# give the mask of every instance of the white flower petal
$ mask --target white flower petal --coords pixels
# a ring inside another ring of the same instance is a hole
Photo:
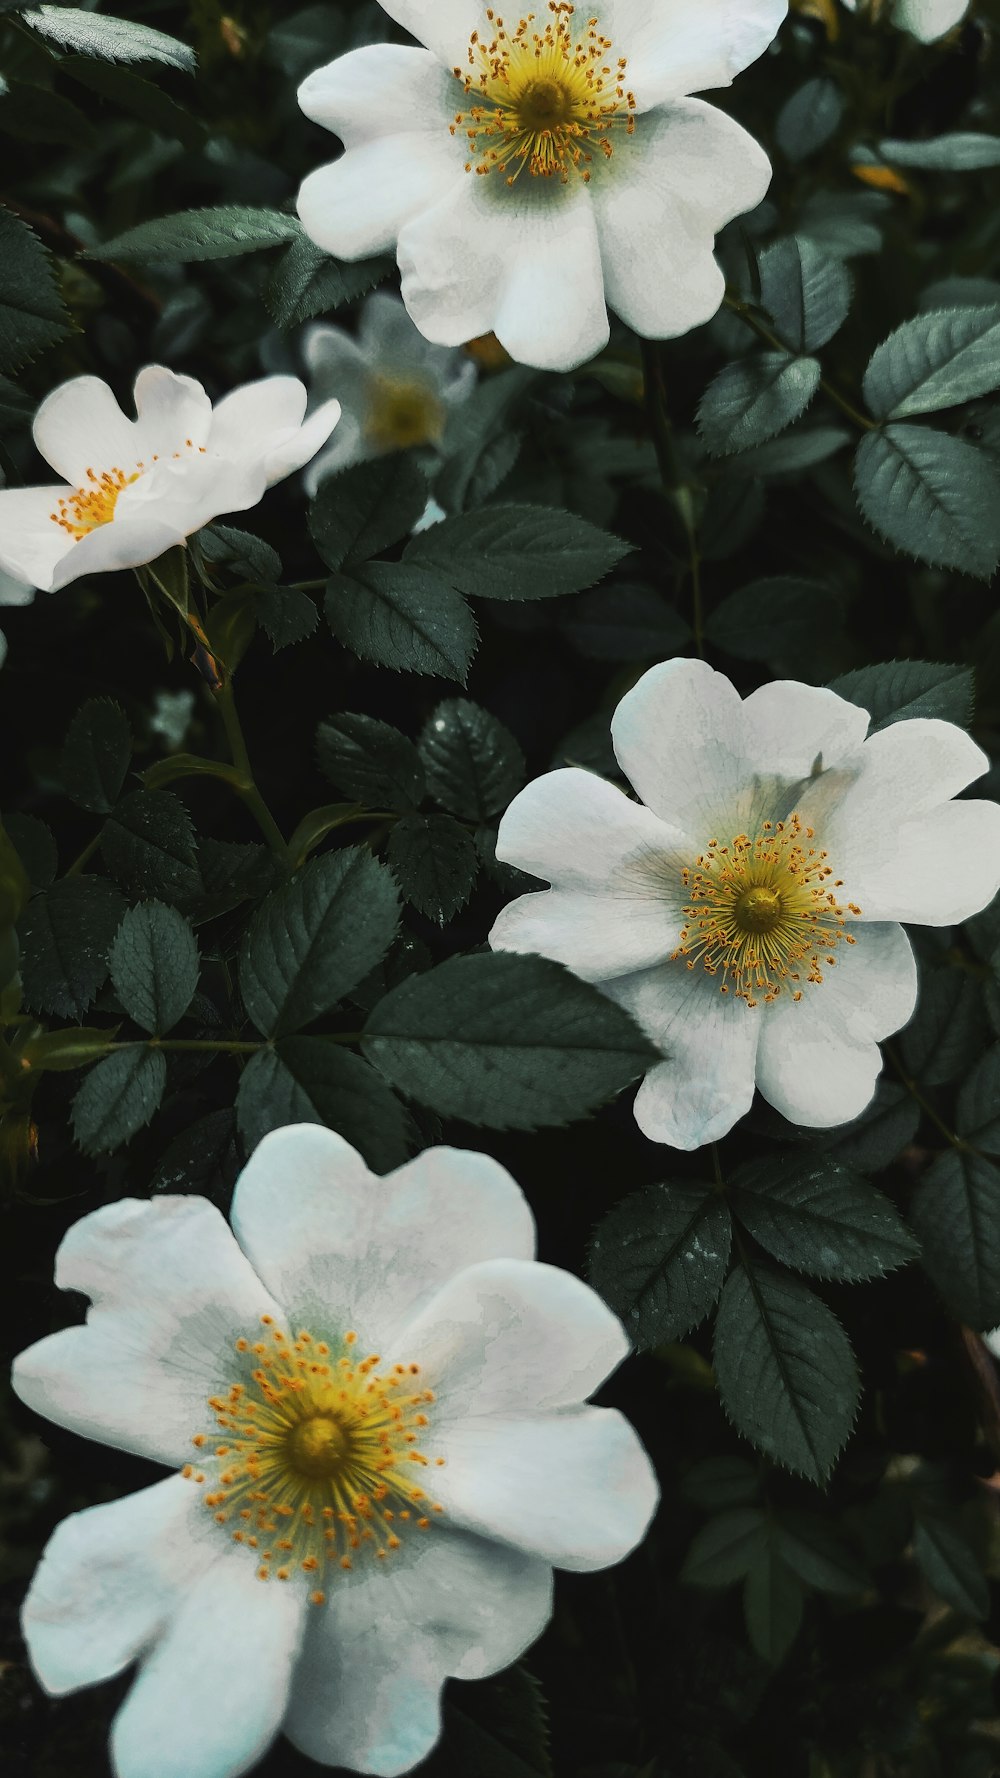
[[[696,99],[683,99],[636,118],[635,136],[618,146],[610,163],[600,170],[592,185],[608,304],[643,337],[673,338],[708,320],[719,309],[726,283],[713,255],[715,234],[731,219],[757,206],[768,189],[772,170],[766,155],[753,138],[722,112]]]
[[[597,229],[589,189],[579,180],[566,185],[539,179],[524,190],[468,173],[431,208],[425,206],[400,231],[398,253],[403,301],[416,324],[430,340],[450,347],[491,330],[516,360],[545,369],[568,370],[594,356],[608,341],[608,327]]]
[[[905,30],[924,43],[933,42],[946,34],[958,24],[968,11],[970,0],[895,0],[893,19],[898,27]]]
[[[622,1560],[643,1538],[658,1501],[658,1484],[648,1457],[630,1424],[616,1410],[586,1407],[558,1414],[460,1419],[446,1425],[438,1442],[447,1464],[433,1473],[433,1492],[451,1521],[513,1545],[559,1567],[582,1571],[598,1569]]]
[[[472,1265],[449,1279],[398,1335],[398,1360],[420,1362],[423,1381],[435,1390],[435,1426],[467,1416],[554,1409],[582,1403],[621,1362],[630,1347],[620,1323],[592,1289],[570,1273],[537,1262],[497,1258]]]
[[[86,574],[115,572],[150,562],[185,540],[187,529],[153,508],[139,516],[122,517],[98,527],[73,545],[57,564],[51,579],[51,590],[57,590]]]
[[[440,1731],[440,1690],[445,1677],[481,1678],[510,1664],[539,1636],[551,1613],[551,1569],[532,1557],[450,1528],[443,1522],[374,1571],[360,1564],[330,1591],[326,1607],[311,1612],[283,1731],[295,1746],[319,1762],[387,1777],[410,1769],[430,1751]]]
[[[534,1223],[522,1193],[508,1173],[488,1155],[448,1148],[430,1149],[382,1179],[372,1174],[356,1151],[341,1137],[319,1126],[299,1124],[272,1132],[258,1145],[237,1184],[232,1209],[233,1229],[253,1265],[293,1318],[306,1324],[322,1315],[324,1325],[313,1333],[356,1331],[364,1344],[382,1352],[452,1275],[487,1258],[530,1260],[534,1252]],[[341,1319],[338,1329],[325,1326],[331,1314]]]
[[[604,33],[613,39],[615,53],[628,57],[627,78],[641,110],[688,93],[726,86],[766,50],[787,14],[787,0],[605,0],[594,8]]]
[[[262,1756],[281,1727],[309,1603],[303,1588],[274,1581],[261,1582],[246,1552],[233,1550],[190,1587],[164,1634],[143,1666],[112,1728],[111,1747],[116,1778],[237,1778]]]
[[[444,128],[441,139],[413,131],[375,139],[348,150],[340,160],[317,169],[305,178],[297,198],[298,215],[307,233],[316,244],[337,257],[349,260],[392,249],[406,220],[436,204],[452,185],[465,177],[453,142]]]
[[[617,760],[642,800],[663,819],[698,836],[702,845],[741,814],[747,799],[747,725],[742,701],[728,678],[698,660],[675,658],[647,671],[617,707],[611,726]]]
[[[339,400],[328,400],[310,414],[302,423],[285,437],[274,442],[269,450],[265,465],[268,487],[294,473],[312,460],[333,434],[341,419],[342,409]]]
[[[855,764],[855,757],[868,732],[869,713],[827,689],[791,681],[781,680],[769,682],[754,692],[744,701],[749,767],[763,774],[773,774],[791,784],[809,779],[815,771]]]
[[[207,1521],[199,1489],[178,1475],[123,1498],[75,1513],[61,1521],[47,1544],[24,1603],[22,1623],[33,1667],[48,1692],[59,1695],[115,1676],[154,1643],[193,1582],[227,1552],[223,1538],[211,1535],[217,1528]]]
[[[0,489],[0,568],[20,582],[29,583],[41,590],[50,590],[59,564],[76,546],[70,535],[53,520],[52,515],[57,509],[57,501],[73,492],[69,485]]]
[[[448,130],[461,89],[451,70],[426,50],[389,44],[374,44],[355,49],[311,73],[298,89],[298,103],[308,118],[339,136],[348,148],[410,131],[448,138]]]
[[[68,1328],[42,1339],[16,1359],[12,1379],[16,1394],[36,1411],[82,1435],[173,1465],[190,1459],[192,1438],[205,1422],[207,1397],[227,1380],[227,1361],[234,1338],[251,1333],[264,1312],[282,1318],[281,1310],[257,1278],[220,1213],[206,1199],[163,1196],[148,1203],[125,1199],[86,1216],[69,1230],[57,1252],[56,1284],[92,1297],[87,1325]]]
[[[93,376],[80,376],[60,385],[45,398],[38,409],[33,424],[33,436],[37,448],[59,475],[76,488],[86,483],[88,468],[98,473],[115,465],[129,471],[141,455],[135,422],[127,419],[107,384]]]
[[[609,782],[581,768],[563,768],[537,778],[515,797],[500,821],[497,842],[497,858],[563,888],[605,892],[609,881],[632,860],[684,846],[686,838]]]
[[[859,1117],[871,1100],[882,1068],[882,1055],[875,1041],[851,1041],[832,1022],[824,1025],[817,1017],[800,1021],[793,1030],[787,1017],[765,1020],[758,1054],[757,1083],[763,1096],[790,1122],[805,1127],[834,1127]]]
[[[306,412],[307,392],[303,383],[293,376],[275,375],[236,388],[216,404],[213,410],[207,443],[210,451],[218,456],[236,460],[251,457],[263,461],[275,445],[301,426]]]
[[[360,425],[351,413],[344,412],[330,443],[306,467],[303,478],[303,485],[308,496],[314,497],[321,483],[329,477],[358,462],[364,461],[372,454],[367,447]]]
[[[472,32],[486,25],[486,0],[379,0],[385,12],[437,55],[450,69],[468,49]]]
[[[755,1013],[732,994],[722,995],[718,981],[699,967],[689,970],[680,961],[606,983],[603,991],[630,1012],[668,1058],[648,1072],[636,1097],[634,1117],[648,1139],[688,1151],[720,1138],[749,1110],[753,1098],[755,1058],[760,1027]]]
[[[136,457],[148,465],[155,454],[163,459],[185,449],[195,449],[207,443],[212,414],[212,404],[202,385],[192,378],[178,374],[165,367],[154,365],[143,369],[136,378],[134,396],[138,418],[135,429]],[[112,468],[117,460],[106,456],[99,467]],[[126,471],[131,465],[121,464]]]
[[[0,605],[10,607],[21,607],[32,603],[35,597],[36,587],[11,576],[0,569]]]

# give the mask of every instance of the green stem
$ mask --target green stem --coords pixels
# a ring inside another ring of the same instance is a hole
[[[289,583],[291,590],[297,590],[306,592],[325,589],[330,577],[326,576],[318,578]]]
[[[655,343],[640,340],[647,406],[664,494],[680,523],[686,541],[692,597],[692,626],[697,654],[704,659],[704,621],[700,555],[691,489],[688,483],[686,469],[678,453],[668,409],[665,380],[661,355]]]
[[[282,833],[263,798],[255,781],[243,732],[236,707],[231,679],[227,673],[215,695],[216,702],[221,714],[233,762],[242,781],[234,787],[255,819],[272,850],[286,867],[290,867],[289,851]]]
[[[795,355],[795,351],[755,315],[750,307],[737,298],[727,295],[724,300],[725,306],[740,319],[764,342],[776,350]],[[857,409],[832,385],[825,378],[821,378],[819,386],[829,399],[855,426],[865,431],[877,430],[876,424]]]
[[[99,846],[105,829],[103,825],[68,867],[65,876],[71,876],[82,873]]]

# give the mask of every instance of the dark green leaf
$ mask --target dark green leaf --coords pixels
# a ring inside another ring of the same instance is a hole
[[[198,535],[197,542],[208,563],[225,567],[241,579],[259,582],[266,586],[274,585],[280,579],[282,564],[279,555],[269,544],[253,534],[227,525],[214,524],[203,529]]]
[[[29,226],[0,204],[0,373],[11,374],[70,333],[70,323],[48,253]]]
[[[825,75],[806,80],[783,105],[776,120],[775,133],[778,145],[788,158],[797,163],[818,151],[838,130],[844,111],[844,99],[837,85]]]
[[[974,1329],[988,1332],[1000,1324],[1000,1170],[989,1160],[969,1152],[950,1149],[933,1163],[921,1180],[911,1203],[911,1220],[923,1248],[923,1264],[953,1312]]]
[[[878,419],[898,419],[948,408],[990,393],[1000,385],[1000,304],[923,313],[899,327],[873,354],[864,377],[864,395],[870,410]]]
[[[891,204],[887,194],[874,190],[846,192],[820,190],[812,192],[802,207],[796,225],[797,234],[808,238],[829,254],[845,259],[880,252],[883,239],[883,222]]]
[[[923,1085],[940,1085],[956,1078],[970,1068],[981,1052],[986,1033],[986,1019],[979,982],[973,975],[953,966],[947,965],[933,970],[922,969],[917,1010],[901,1039],[903,1059],[908,1069]]]
[[[462,596],[435,575],[406,563],[371,562],[351,575],[337,574],[328,582],[324,611],[334,636],[360,657],[385,666],[464,682],[479,639],[474,619]]]
[[[428,792],[442,807],[463,818],[482,822],[504,810],[524,783],[525,763],[520,747],[507,728],[482,707],[466,699],[448,699],[438,705],[426,723],[419,741],[419,752],[425,771]]]
[[[123,798],[107,821],[102,836],[102,851],[108,867],[118,882],[135,899],[160,899],[172,903],[199,895],[203,891],[193,827],[187,808],[172,792],[160,790],[138,790]]]
[[[298,237],[299,226],[295,218],[278,211],[241,205],[225,205],[175,213],[138,225],[90,249],[83,257],[101,260],[134,260],[150,264],[171,264],[228,258],[270,248]]]
[[[265,288],[265,300],[277,326],[288,329],[319,315],[330,313],[365,293],[392,270],[391,259],[381,256],[344,264],[333,259],[304,235],[293,241],[275,265]]]
[[[56,143],[75,148],[77,152],[92,148],[97,144],[93,126],[81,110],[68,99],[42,86],[19,83],[0,95],[0,131],[25,142]]]
[[[729,1586],[745,1578],[769,1537],[767,1515],[758,1507],[742,1507],[719,1513],[704,1526],[692,1542],[679,1577],[682,1584],[713,1588]]]
[[[22,916],[18,928],[21,945],[20,967],[26,1004],[33,1010],[78,1018],[89,1008],[108,975],[108,953],[127,904],[112,884],[97,876],[69,876],[31,901]]]
[[[819,1278],[852,1282],[884,1274],[916,1257],[920,1251],[891,1202],[860,1177],[831,1157],[793,1154],[747,1163],[735,1172],[728,1196],[733,1212],[760,1245],[784,1264]]]
[[[444,925],[468,900],[478,873],[479,859],[471,834],[449,815],[428,815],[410,814],[395,823],[388,841],[386,857],[406,900],[426,917]]]
[[[32,890],[48,888],[54,880],[58,869],[58,856],[54,836],[46,824],[36,817],[13,812],[6,817],[5,823],[7,834],[14,846],[27,874]]]
[[[314,630],[318,621],[318,613],[315,603],[305,592],[285,587],[269,587],[258,590],[255,599],[255,607],[258,618],[276,651],[306,639]]]
[[[650,587],[619,583],[594,589],[581,595],[568,616],[567,627],[569,638],[582,654],[600,660],[640,661],[664,658],[683,650],[690,641],[690,627],[686,620],[666,603],[661,593]]]
[[[497,504],[445,520],[415,537],[407,547],[404,559],[440,577],[465,594],[506,601],[539,600],[586,589],[605,577],[632,547],[575,514],[540,506]]]
[[[870,1586],[870,1577],[834,1526],[816,1513],[786,1509],[777,1516],[774,1523],[777,1548],[786,1566],[811,1587],[834,1595],[855,1596]]]
[[[753,1504],[759,1499],[761,1488],[760,1478],[753,1464],[740,1457],[707,1458],[696,1463],[684,1475],[680,1484],[680,1491],[685,1500],[705,1511],[719,1512],[733,1507]]]
[[[766,441],[799,418],[812,401],[820,382],[820,366],[817,360],[776,351],[761,351],[726,365],[709,386],[698,409],[698,430],[709,451],[717,457],[737,453]]]
[[[315,858],[263,903],[245,939],[240,962],[240,986],[247,1012],[262,1034],[281,1037],[295,1032],[332,1009],[381,960],[396,934],[399,910],[398,893],[389,871],[365,849],[353,848]]]
[[[1000,1154],[1000,1043],[984,1053],[962,1086],[959,1093],[956,1126],[961,1136],[975,1147],[993,1154]]]
[[[334,570],[369,560],[410,533],[427,505],[427,481],[411,454],[395,453],[356,465],[324,481],[310,507],[309,524],[312,537],[324,561]]]
[[[843,627],[844,609],[834,592],[822,582],[786,577],[758,580],[723,599],[710,616],[705,632],[715,645],[738,658],[770,662],[806,648],[815,641],[818,630],[826,643]]]
[[[417,749],[409,739],[389,724],[367,715],[347,712],[336,715],[320,725],[317,731],[317,756],[320,767],[333,784],[367,808],[408,812],[417,808],[425,793],[424,769]]]
[[[736,1428],[774,1461],[818,1484],[825,1482],[851,1430],[857,1409],[860,1381],[851,1348],[839,1322],[823,1302],[799,1280],[754,1262],[752,1270],[738,1266],[724,1289],[715,1327],[714,1362],[723,1406]]]
[[[826,255],[810,239],[791,236],[778,241],[764,251],[760,257],[761,304],[770,315],[783,342],[794,352],[813,352],[830,340],[846,320],[850,307],[852,292],[851,277],[842,260]]]
[[[968,727],[972,717],[973,693],[973,674],[971,668],[951,664],[908,661],[891,661],[854,670],[830,681],[830,690],[870,712],[871,734],[898,721],[916,718],[935,718]]]
[[[671,1182],[648,1187],[627,1197],[600,1221],[590,1244],[589,1280],[625,1324],[634,1344],[641,1349],[677,1340],[706,1317],[720,1295],[728,1266],[731,1241],[731,1222],[725,1200],[708,1187]]]
[[[874,1097],[864,1112],[850,1123],[828,1131],[817,1132],[815,1139],[818,1146],[831,1149],[849,1166],[857,1167],[861,1172],[876,1173],[888,1166],[915,1137],[920,1119],[919,1108],[912,1096],[897,1083],[883,1079],[878,1083]]]
[[[400,985],[375,1007],[364,1030],[363,1049],[397,1089],[442,1114],[493,1127],[528,1129],[567,1123],[588,1113],[623,1088],[656,1059],[657,1053],[618,1006],[557,964],[539,957],[510,954],[480,954],[456,957]]]
[[[942,1517],[921,1514],[914,1530],[913,1553],[928,1583],[943,1601],[962,1616],[983,1619],[989,1615],[991,1602],[989,1585],[976,1552],[970,1545],[958,1524]]]
[[[64,49],[117,62],[157,61],[185,72],[193,72],[196,64],[195,55],[188,45],[165,33],[131,20],[95,14],[91,11],[59,4],[43,4],[22,12],[23,21],[39,34],[60,44]]]
[[[162,1156],[151,1183],[152,1193],[196,1193],[228,1200],[246,1158],[243,1146],[237,1134],[234,1111],[228,1107],[200,1118],[171,1142]]]
[[[165,1036],[187,1012],[199,983],[200,963],[197,945],[187,922],[175,909],[150,901],[130,910],[124,917],[111,950],[109,960],[112,982],[120,1003],[131,1018],[150,1034]]]
[[[526,1778],[552,1778],[553,1770],[549,1757],[546,1715],[538,1682],[522,1667],[514,1667],[486,1682],[474,1686],[452,1687],[445,1705],[445,1737],[438,1756],[443,1767],[441,1778]]]
[[[411,1127],[407,1112],[376,1071],[361,1058],[321,1037],[288,1037],[256,1054],[242,1074],[237,1101],[238,1127],[250,1148],[272,1129],[299,1122],[323,1124],[341,1134],[360,1151],[370,1166],[383,1172],[402,1164],[408,1156]]]
[[[59,776],[67,795],[80,806],[95,813],[109,814],[117,802],[131,761],[132,739],[128,721],[120,705],[108,698],[96,698],[87,701],[76,713],[65,740],[59,766]]]
[[[800,1582],[783,1561],[776,1539],[770,1536],[759,1552],[746,1580],[744,1591],[744,1613],[749,1641],[755,1652],[772,1665],[779,1665],[789,1650],[800,1628],[803,1612],[803,1590]]]
[[[85,1077],[73,1101],[72,1113],[74,1136],[84,1153],[94,1156],[119,1149],[140,1129],[150,1122],[162,1099],[167,1079],[166,1059],[163,1052],[143,1044],[127,1045],[96,1064]]]
[[[60,72],[121,110],[139,118],[142,123],[159,134],[179,140],[190,150],[204,146],[206,132],[204,124],[166,94],[150,80],[118,65],[81,56],[74,56],[61,62]]]
[[[878,143],[878,152],[884,160],[895,165],[946,171],[972,171],[1000,166],[1000,136],[977,132],[953,132],[925,141],[909,141],[886,137]]]
[[[896,548],[933,565],[952,568],[988,581],[1000,559],[1000,484],[987,454],[968,442],[924,426],[892,424],[883,430],[869,432],[862,441],[855,460],[855,489],[862,512],[874,530]]]

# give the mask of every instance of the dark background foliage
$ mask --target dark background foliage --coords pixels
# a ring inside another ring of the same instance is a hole
[[[554,1623],[514,1674],[448,1691],[446,1736],[426,1772],[477,1778],[985,1778],[998,1770],[1000,1389],[979,1333],[1000,1322],[1000,914],[988,911],[962,930],[918,934],[923,993],[913,1026],[890,1044],[873,1111],[844,1132],[798,1132],[760,1103],[715,1154],[678,1155],[644,1141],[620,1092],[643,1068],[644,1044],[625,1018],[554,967],[482,953],[490,923],[517,883],[492,857],[496,820],[525,777],[567,760],[613,774],[607,719],[617,699],[654,659],[700,647],[744,689],[780,674],[836,686],[883,721],[929,713],[968,725],[988,750],[1000,724],[1000,627],[990,582],[1000,551],[997,39],[985,6],[932,49],[827,0],[808,0],[724,101],[772,152],[776,177],[767,203],[722,239],[728,305],[708,328],[645,354],[622,327],[599,362],[565,378],[522,371],[481,343],[481,384],[445,454],[411,453],[330,483],[310,515],[295,480],[203,544],[217,596],[197,612],[208,639],[196,649],[162,590],[126,575],[81,582],[3,617],[11,653],[0,678],[3,784],[3,1239],[10,1353],[79,1314],[51,1285],[54,1248],[76,1217],[124,1194],[203,1190],[224,1207],[245,1152],[272,1125],[305,1115],[340,1128],[381,1169],[439,1138],[490,1149],[524,1185],[539,1222],[542,1257],[593,1277],[642,1349],[603,1394],[631,1415],[659,1467],[664,1502],[648,1543],[620,1570],[559,1580]],[[197,73],[162,48],[114,60],[106,34],[45,35],[23,5],[0,5],[0,459],[8,484],[45,478],[29,437],[33,406],[65,377],[94,371],[126,399],[136,369],[154,359],[199,377],[214,396],[263,371],[296,367],[300,323],[350,305],[392,266],[334,267],[299,237],[291,208],[299,177],[334,150],[295,107],[296,81],[333,54],[391,31],[376,5],[136,2],[117,11],[197,49]],[[152,1480],[152,1468],[59,1431],[7,1399],[0,1427],[0,1734],[15,1778],[105,1774],[107,1725],[125,1682],[53,1704],[32,1683],[17,1634],[17,1606],[46,1535],[65,1513]],[[292,850],[278,857],[229,749],[218,677],[234,687],[256,785]],[[429,479],[455,520],[404,545]],[[262,1771],[295,1774],[309,1764],[279,1742]]]

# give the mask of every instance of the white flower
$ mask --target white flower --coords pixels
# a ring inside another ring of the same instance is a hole
[[[924,43],[930,43],[944,36],[958,24],[968,11],[969,0],[892,0],[891,13],[893,23]],[[857,10],[856,0],[842,0],[852,10]]]
[[[916,999],[916,970],[901,920],[945,927],[983,909],[1000,886],[1000,804],[951,798],[988,769],[988,759],[962,730],[944,721],[907,719],[867,737],[869,714],[830,691],[789,681],[766,684],[743,702],[729,681],[700,661],[677,659],[650,669],[619,705],[611,726],[617,759],[642,803],[583,770],[560,770],[535,781],[517,796],[501,822],[496,856],[552,883],[549,892],[525,895],[504,909],[490,936],[493,948],[540,953],[562,962],[630,1010],[665,1054],[640,1087],[634,1113],[649,1138],[688,1150],[722,1137],[749,1108],[755,1089],[798,1126],[829,1127],[854,1119],[871,1099],[882,1063],[877,1041],[907,1024]]]
[[[0,569],[43,590],[56,590],[81,575],[132,567],[152,561],[221,514],[257,505],[267,487],[303,466],[331,434],[340,412],[337,402],[328,402],[305,421],[306,389],[297,379],[277,375],[235,390],[214,406],[198,381],[152,365],[139,372],[134,391],[137,420],[127,419],[105,382],[85,375],[59,386],[41,404],[32,426],[36,448],[64,480],[62,485],[0,490]]]
[[[342,417],[331,444],[311,463],[304,480],[311,495],[324,477],[358,462],[418,445],[442,443],[450,413],[471,394],[478,378],[475,364],[460,350],[431,345],[413,325],[399,297],[380,291],[369,297],[363,307],[356,339],[342,328],[320,324],[307,330],[303,351],[311,376],[311,393],[324,399],[335,391],[342,405]]]
[[[404,303],[429,340],[452,346],[493,331],[514,359],[544,368],[566,370],[594,356],[608,340],[606,304],[643,337],[672,338],[711,318],[722,300],[725,283],[713,256],[714,236],[725,223],[761,202],[770,181],[770,165],[759,145],[728,116],[687,94],[727,84],[766,49],[787,12],[786,0],[597,0],[585,9],[551,0],[535,14],[488,12],[484,0],[380,0],[387,12],[425,45],[425,49],[379,44],[355,50],[309,76],[298,93],[304,113],[342,138],[346,155],[306,177],[297,201],[303,226],[321,248],[348,260],[397,246]]]
[[[0,570],[0,606],[22,606],[30,603],[34,600],[35,588],[20,581]],[[0,631],[0,666],[5,661],[7,652],[6,637]]]
[[[280,1729],[313,1759],[371,1774],[400,1774],[424,1757],[438,1737],[444,1677],[479,1678],[509,1665],[539,1634],[550,1616],[553,1565],[584,1571],[619,1561],[641,1538],[657,1500],[655,1477],[636,1435],[620,1414],[585,1402],[628,1351],[622,1326],[586,1284],[535,1259],[533,1218],[514,1180],[490,1157],[446,1148],[428,1151],[386,1178],[376,1178],[342,1138],[317,1126],[293,1126],[266,1136],[236,1184],[230,1229],[214,1206],[198,1196],[115,1203],[84,1218],[69,1231],[57,1255],[56,1283],[92,1297],[87,1323],[46,1337],[16,1360],[13,1385],[23,1400],[61,1425],[182,1471],[127,1498],[72,1515],[56,1529],[23,1607],[30,1659],[47,1690],[59,1694],[112,1677],[139,1659],[139,1673],[112,1729],[116,1778],[232,1778],[261,1756]]]

